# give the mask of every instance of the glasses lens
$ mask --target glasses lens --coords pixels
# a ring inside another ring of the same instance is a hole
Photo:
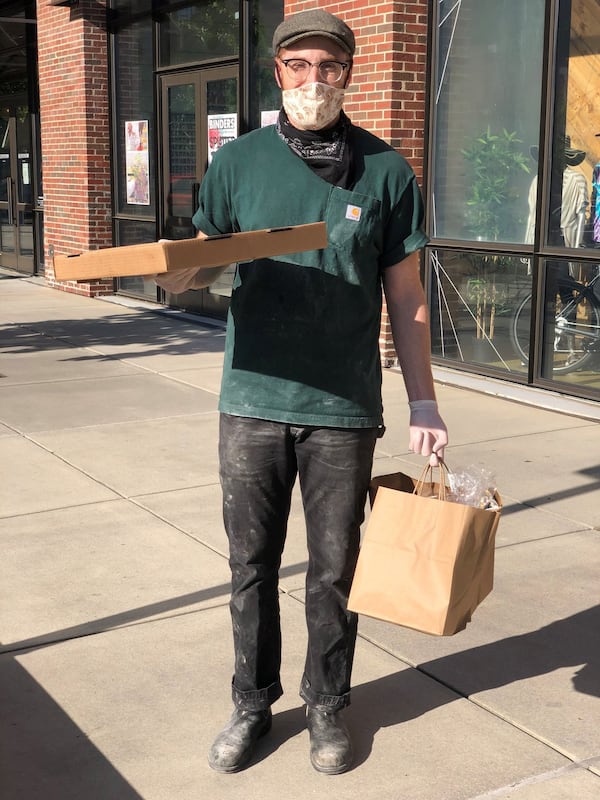
[[[284,62],[288,73],[290,77],[297,81],[303,81],[307,76],[311,66],[309,62],[301,59],[291,59]]]
[[[343,66],[341,63],[333,61],[324,61],[319,66],[319,70],[320,76],[323,81],[331,83],[336,82],[340,79],[343,72]]]

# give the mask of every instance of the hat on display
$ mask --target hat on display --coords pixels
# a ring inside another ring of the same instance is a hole
[[[355,37],[349,26],[340,18],[323,10],[316,9],[295,14],[288,17],[277,27],[274,33],[272,46],[274,54],[281,48],[309,37],[324,37],[332,40],[352,57],[355,51]]]
[[[569,136],[565,136],[565,148],[564,152],[567,165],[572,166],[576,166],[582,163],[586,156],[586,152],[581,150],[577,149],[571,147],[571,140]]]
[[[586,156],[586,152],[575,148],[571,148],[571,141],[570,136],[565,135],[564,140],[564,153],[565,161],[568,166],[577,166],[583,162]],[[530,147],[530,154],[535,161],[539,161],[539,147],[536,145]]]

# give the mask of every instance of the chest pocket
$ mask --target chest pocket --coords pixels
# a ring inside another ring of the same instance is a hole
[[[326,214],[327,231],[329,244],[339,249],[352,251],[358,248],[363,249],[367,247],[372,248],[376,251],[380,250],[381,229],[380,210],[381,204],[378,199],[336,187],[332,187],[328,202]]]

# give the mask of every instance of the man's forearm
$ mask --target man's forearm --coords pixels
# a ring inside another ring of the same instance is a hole
[[[387,309],[391,325],[394,344],[405,383],[409,400],[435,399],[435,392],[431,368],[431,345],[428,309],[418,270],[418,254],[413,254],[407,260],[391,268],[397,272],[386,277],[385,284]]]
[[[396,325],[396,331],[393,335],[399,363],[404,380],[409,401],[428,399],[435,399],[435,393],[430,360],[430,340],[428,328],[426,323],[414,322],[411,326],[401,323]]]
[[[446,426],[439,414],[435,397],[430,354],[431,350],[428,309],[420,277],[418,253],[414,253],[403,261],[389,268],[384,274],[384,289],[394,342],[405,384],[410,406],[409,439],[409,450],[430,457],[430,464],[437,465],[443,458],[448,439]]]

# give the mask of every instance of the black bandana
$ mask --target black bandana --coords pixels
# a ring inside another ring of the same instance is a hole
[[[342,111],[339,122],[332,128],[318,131],[300,130],[292,126],[285,111],[281,108],[276,127],[279,135],[296,155],[303,159],[313,172],[326,181],[346,189],[351,188],[353,181],[353,172],[351,138],[351,123],[347,116]]]

